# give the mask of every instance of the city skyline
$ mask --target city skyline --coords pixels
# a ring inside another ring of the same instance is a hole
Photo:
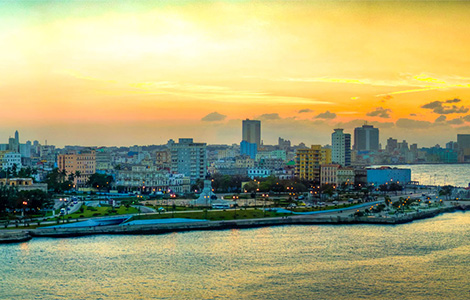
[[[467,4],[462,2],[374,2],[302,1],[291,3],[258,1],[252,2],[210,2],[194,1],[154,2],[150,1],[116,2],[111,6],[102,1],[82,3],[78,1],[60,2],[43,1],[39,2],[1,2],[0,7],[0,54],[2,58],[0,93],[3,124],[0,135],[7,137],[16,130],[23,132],[22,139],[45,141],[60,146],[73,144],[101,146],[147,144],[164,144],[167,140],[188,137],[210,144],[231,144],[241,142],[240,125],[247,118],[263,121],[262,139],[265,144],[275,144],[279,136],[290,140],[295,144],[329,144],[333,128],[344,128],[347,134],[366,122],[380,129],[382,148],[388,137],[415,142],[423,146],[443,145],[458,134],[470,132],[470,75],[467,69],[470,42],[465,35],[470,29],[466,20]]]

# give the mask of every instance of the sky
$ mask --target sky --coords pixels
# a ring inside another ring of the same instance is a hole
[[[0,1],[0,138],[5,141],[19,129],[21,142],[36,140],[59,146],[70,145],[105,146],[164,144],[170,139],[192,137],[195,141],[213,144],[240,143],[242,119],[260,119],[264,144],[277,144],[278,137],[291,140],[293,144],[329,144],[334,127],[350,132],[367,122],[379,128],[381,145],[390,137],[427,147],[455,140],[458,133],[470,133],[470,23],[468,19],[470,4],[465,2],[367,1],[37,1]]]

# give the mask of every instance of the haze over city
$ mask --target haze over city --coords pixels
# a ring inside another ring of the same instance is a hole
[[[188,137],[208,143],[240,143],[240,121],[247,118],[263,121],[262,138],[266,144],[275,144],[279,136],[289,138],[294,143],[329,144],[333,128],[340,127],[349,132],[366,121],[381,130],[381,144],[388,137],[411,140],[425,146],[445,143],[458,134],[470,132],[470,76],[468,68],[470,47],[468,13],[468,4],[464,2],[383,2],[299,1],[286,3],[279,1],[222,2],[204,1],[126,1],[66,2],[43,1],[21,2],[8,1],[0,3],[0,90],[2,126],[0,136],[8,136],[17,129],[21,131],[25,140],[48,140],[51,144],[110,145],[163,144],[169,139]]]

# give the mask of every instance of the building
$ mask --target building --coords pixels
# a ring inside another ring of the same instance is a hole
[[[397,139],[394,139],[390,137],[390,138],[387,139],[386,151],[389,153],[393,153],[398,147],[398,143]]]
[[[251,143],[244,140],[240,143],[240,155],[245,155],[251,157],[252,159],[256,159],[257,152],[258,146],[256,143]]]
[[[339,185],[343,185],[343,184],[350,187],[353,187],[355,183],[355,172],[354,168],[350,167],[342,167],[337,170],[337,184]]]
[[[389,184],[395,182],[403,185],[408,184],[411,180],[411,169],[404,169],[385,167],[380,167],[382,168],[367,169],[367,180],[368,184],[372,184],[378,186],[384,184]]]
[[[470,148],[470,134],[458,134],[457,137],[457,143],[459,148],[462,149]]]
[[[354,133],[354,150],[359,151],[375,151],[379,150],[379,129],[375,128],[371,125],[362,125],[364,126],[355,128]]]
[[[96,170],[99,170],[104,171],[112,169],[111,157],[111,153],[106,151],[104,150],[106,149],[100,149],[96,151]]]
[[[327,164],[321,166],[321,184],[331,184],[337,186],[344,185],[342,184],[353,186],[355,181],[355,173],[353,168],[349,167],[343,167],[338,164]]]
[[[0,186],[16,186],[18,190],[19,191],[23,191],[40,190],[44,192],[48,191],[46,183],[33,183],[33,179],[31,178],[0,178]]]
[[[193,138],[180,138],[178,143],[173,143],[170,147],[171,166],[171,170],[173,173],[182,174],[190,178],[192,184],[198,179],[204,179],[207,174],[207,164],[206,143],[194,143]]]
[[[322,157],[322,147],[319,145],[312,145],[311,148],[303,149],[301,148],[297,149],[296,153],[295,176],[301,179],[320,182],[320,168],[322,161],[326,161]]]
[[[127,191],[132,191],[137,190],[148,193],[167,192],[179,193],[181,194],[190,192],[190,178],[181,174],[171,174],[166,170],[161,170],[157,167],[137,166],[132,166],[132,168],[117,171],[116,175],[115,186],[119,189]]]
[[[262,178],[269,177],[271,174],[271,170],[270,170],[266,168],[262,168],[258,167],[259,168],[249,168],[247,171],[248,177],[250,177],[252,179],[258,178]]]
[[[159,169],[170,169],[171,159],[170,152],[167,148],[166,150],[156,151],[155,153],[156,157],[155,164]]]
[[[332,162],[332,149],[330,148],[322,147],[321,150],[321,164],[331,164]]]
[[[19,171],[22,167],[21,158],[21,154],[9,151],[0,151],[0,160],[3,171],[4,170],[15,168]]]
[[[261,142],[261,122],[258,120],[251,120],[247,119],[242,121],[242,141],[245,141],[249,143],[254,143],[258,146],[260,146]]]
[[[320,176],[320,182],[322,185],[325,184],[330,184],[337,185],[338,183],[337,175],[337,171],[340,167],[340,165],[338,164],[323,164],[325,165],[321,165]]]
[[[78,187],[84,186],[86,183],[90,175],[94,174],[96,171],[96,154],[94,150],[84,150],[82,151],[70,152],[66,154],[62,154],[58,155],[57,160],[58,169],[61,171],[65,170],[67,174],[74,174],[74,184]]]
[[[279,149],[287,150],[288,149],[291,147],[291,141],[289,140],[284,140],[283,138],[279,137],[278,140],[278,145]]]
[[[334,129],[334,133],[332,133],[332,142],[331,159],[333,163],[337,163],[343,166],[349,166],[351,163],[351,134],[343,133],[343,129],[337,128],[339,129]]]

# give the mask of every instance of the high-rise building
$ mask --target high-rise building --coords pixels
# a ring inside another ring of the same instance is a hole
[[[389,153],[393,153],[394,150],[398,148],[398,143],[397,139],[394,139],[390,137],[390,138],[387,139],[386,151]]]
[[[398,143],[398,149],[402,151],[402,152],[405,151],[409,150],[407,141],[405,140],[404,140],[400,143]]]
[[[470,134],[458,134],[457,137],[457,143],[459,148],[462,149],[470,148]]]
[[[322,152],[327,153],[321,150],[325,148],[323,148],[319,145],[312,145],[311,148],[303,149],[296,149],[296,159],[295,174],[298,178],[307,180],[320,182],[320,167],[322,163],[328,164],[332,162],[322,158]]]
[[[291,143],[290,140],[284,140],[283,138],[279,137],[278,140],[278,147],[281,149],[287,150],[288,149],[291,147]]]
[[[379,129],[375,128],[371,125],[362,125],[364,126],[355,128],[354,133],[354,150],[359,151],[375,151],[379,150]]]
[[[334,129],[334,133],[332,133],[332,157],[331,159],[333,163],[339,164],[343,166],[349,166],[351,163],[351,135],[347,133],[343,133],[343,129],[337,128],[339,129]]]
[[[180,174],[190,177],[191,183],[194,183],[198,179],[205,179],[207,172],[207,164],[206,143],[194,143],[192,138],[180,138],[178,143],[174,143],[170,146],[171,164],[171,171]]]
[[[250,143],[244,140],[240,143],[240,155],[245,155],[249,156],[253,159],[255,159],[257,154],[257,144],[255,143]]]
[[[261,122],[258,120],[251,120],[247,119],[242,121],[242,140],[247,142],[250,143],[254,143],[259,147],[261,143]]]

